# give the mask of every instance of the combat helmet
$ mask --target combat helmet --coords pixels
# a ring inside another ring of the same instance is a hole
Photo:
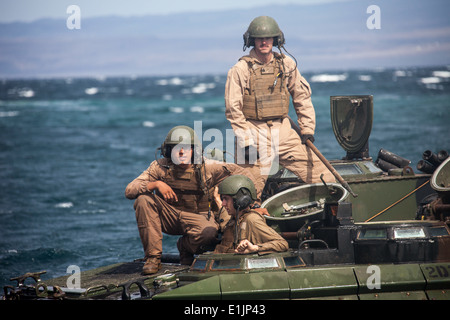
[[[274,39],[273,45],[279,47],[283,46],[285,42],[284,35],[277,23],[274,19],[268,16],[260,16],[254,19],[253,19],[243,36],[244,42],[244,52],[247,48],[255,45],[254,38],[273,37]]]
[[[257,199],[256,190],[253,182],[247,177],[243,175],[232,175],[223,180],[219,185],[218,190],[219,195],[230,195],[233,199],[233,204],[235,209],[239,211],[244,209],[248,207],[253,201]]]
[[[167,135],[161,147],[161,155],[166,158],[171,158],[172,148],[178,145],[190,145],[194,151],[193,156],[192,163],[201,163],[202,149],[201,141],[198,138],[195,132],[191,127],[187,126],[181,125],[172,128]]]

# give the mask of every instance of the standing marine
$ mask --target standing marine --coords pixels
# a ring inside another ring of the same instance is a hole
[[[229,70],[225,90],[226,117],[229,121],[238,139],[238,147],[244,150],[250,160],[255,160],[251,165],[259,167],[261,175],[256,183],[256,188],[263,188],[271,166],[278,163],[294,173],[306,183],[314,183],[321,182],[320,177],[326,182],[335,182],[334,176],[306,144],[306,140],[314,141],[315,123],[315,112],[311,99],[311,89],[309,84],[297,69],[296,61],[280,52],[285,42],[284,35],[274,18],[263,16],[254,19],[243,36],[244,40],[244,51],[249,47],[253,47],[248,55],[241,57],[237,63]],[[291,97],[301,132],[301,138],[292,128],[288,116]],[[279,47],[280,53],[272,51],[273,46]]]

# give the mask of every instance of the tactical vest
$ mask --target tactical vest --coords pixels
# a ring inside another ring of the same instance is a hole
[[[247,119],[254,120],[265,120],[281,119],[287,116],[289,111],[290,95],[287,88],[286,77],[283,71],[282,61],[283,56],[277,53],[273,53],[274,57],[270,63],[263,65],[257,62],[258,60],[249,56],[242,57],[240,60],[246,61],[249,67],[250,74],[249,87],[245,89],[243,100],[243,113]]]
[[[197,166],[192,166],[188,169],[184,170],[177,166],[171,166],[168,170],[164,180],[173,190],[177,194],[178,202],[174,203],[173,206],[180,210],[198,213],[203,213],[208,212],[210,203],[208,199],[212,199],[212,191],[210,191],[204,185],[205,177],[202,178],[200,170],[203,170],[203,167]],[[211,193],[209,197],[207,193]]]

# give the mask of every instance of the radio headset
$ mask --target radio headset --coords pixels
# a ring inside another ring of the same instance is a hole
[[[234,239],[233,243],[235,248],[240,242],[240,231],[239,233],[240,227],[239,218],[238,216],[240,211],[246,209],[253,201],[250,195],[250,191],[247,190],[249,189],[244,188],[240,188],[236,194],[233,198],[233,205],[236,211],[236,221],[235,226]]]
[[[255,45],[254,40],[254,38],[250,36],[250,32],[248,31],[246,31],[243,36],[244,43],[243,50],[244,51],[248,48]],[[274,37],[274,41],[273,45],[278,47],[279,49],[284,46],[285,42],[285,40],[283,32],[279,35],[280,36]]]
[[[248,190],[244,188],[241,188],[236,194],[233,198],[233,205],[237,212],[238,212],[248,207],[253,201]]]

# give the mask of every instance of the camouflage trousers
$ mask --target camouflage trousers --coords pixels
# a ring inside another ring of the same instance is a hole
[[[207,213],[195,213],[184,211],[177,209],[156,195],[152,194],[143,194],[136,199],[134,205],[139,233],[146,258],[151,257],[161,258],[162,248],[163,233],[171,235],[181,235],[177,245],[181,256],[183,253],[194,254],[201,253],[203,247],[215,245],[217,241],[218,224],[216,222],[213,214],[208,221]]]

